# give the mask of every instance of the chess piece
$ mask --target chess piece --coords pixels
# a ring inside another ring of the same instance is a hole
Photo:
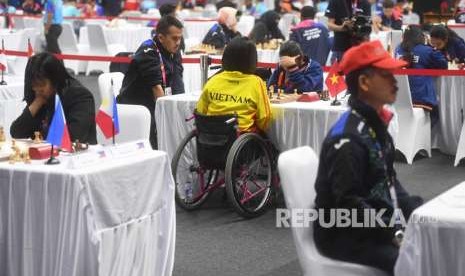
[[[16,162],[20,162],[22,160],[21,157],[21,152],[20,148],[16,145],[16,141],[14,140],[12,140],[12,144],[11,149],[12,147],[13,152],[9,157],[9,162],[10,164],[14,164]]]
[[[41,131],[35,131],[34,134],[34,138],[33,143],[35,144],[39,144],[43,142],[42,140],[42,136],[40,132]]]
[[[299,90],[295,89],[294,90],[294,95],[297,95],[299,93],[297,91]]]
[[[29,153],[27,152],[26,151],[23,155],[23,160],[25,164],[29,164],[31,163],[31,159]]]
[[[281,98],[282,89],[278,89],[277,98],[279,101]]]
[[[5,134],[4,132],[4,128],[2,127],[0,127],[0,142],[5,142],[6,140]]]
[[[272,86],[271,84],[268,89],[268,96],[271,100],[273,98],[274,88],[273,84]]]

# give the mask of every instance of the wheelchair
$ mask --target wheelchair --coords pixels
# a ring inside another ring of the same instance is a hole
[[[275,168],[276,164],[272,148],[263,137],[256,133],[248,133],[240,134],[237,129],[237,115],[204,116],[195,112],[193,118],[195,122],[195,129],[188,133],[178,147],[171,164],[176,187],[175,198],[178,205],[185,210],[194,210],[203,204],[214,190],[224,185],[227,197],[238,214],[246,218],[252,218],[260,215],[265,212],[270,203],[277,178]]]

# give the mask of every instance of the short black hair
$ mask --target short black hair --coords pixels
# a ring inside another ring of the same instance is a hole
[[[255,44],[252,41],[245,37],[236,37],[232,39],[225,49],[222,58],[222,66],[223,70],[228,71],[237,71],[241,72],[245,74],[254,74],[256,70],[257,58],[257,52]]]
[[[32,88],[32,83],[37,81],[41,81],[46,79],[50,80],[51,83],[57,92],[61,93],[63,89],[66,85],[67,80],[73,79],[69,74],[64,66],[63,62],[57,58],[52,54],[47,52],[43,52],[30,57],[27,63],[25,71],[24,94],[24,99],[28,105],[32,103],[35,98],[35,94]]]
[[[316,11],[314,7],[310,6],[305,6],[300,10],[301,18],[302,19],[314,19],[315,17]]]
[[[298,43],[294,41],[288,41],[281,45],[279,52],[279,56],[298,56],[298,55],[302,56],[304,55]]]
[[[156,33],[159,34],[167,35],[169,33],[169,29],[172,25],[173,26],[177,28],[182,29],[183,27],[182,23],[176,18],[170,15],[166,15],[168,16],[163,16],[159,21],[156,28]]]
[[[351,97],[355,98],[358,96],[359,90],[359,77],[362,75],[372,76],[375,72],[375,68],[370,66],[362,68],[361,68],[351,72],[346,75],[345,79],[347,86],[347,90]]]
[[[168,3],[164,4],[159,7],[159,12],[162,17],[165,16],[173,14],[176,10],[176,6],[172,4]]]
[[[449,41],[453,39],[461,39],[459,35],[448,27],[444,25],[440,24],[439,25],[435,25],[431,28],[430,33],[430,37],[440,39],[445,41]]]
[[[394,2],[391,0],[384,0],[382,6],[384,8],[394,8]]]

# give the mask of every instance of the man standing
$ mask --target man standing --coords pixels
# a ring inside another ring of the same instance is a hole
[[[153,148],[157,148],[156,130],[154,114],[156,100],[165,95],[184,93],[183,73],[182,58],[180,52],[183,25],[179,20],[172,16],[163,16],[157,25],[155,37],[142,43],[135,53],[123,81],[121,92],[117,99],[119,103],[142,105],[148,108],[151,114],[151,118],[150,141]]]
[[[331,212],[346,211],[349,221],[363,223],[362,226],[349,225],[344,227],[340,225],[324,225],[321,220],[315,223],[314,234],[315,244],[322,254],[334,259],[376,267],[392,274],[398,254],[404,224],[414,209],[423,203],[421,198],[408,195],[399,182],[393,165],[395,150],[392,138],[386,129],[392,116],[383,106],[394,103],[397,95],[397,83],[391,71],[407,65],[405,61],[393,59],[377,40],[363,43],[348,50],[342,59],[340,67],[345,74],[350,98],[350,110],[343,114],[329,132],[323,143],[315,189],[317,194],[315,202],[316,208],[324,212],[325,222],[329,221]],[[373,219],[367,222],[367,213],[376,215],[381,221]],[[408,91],[401,91],[398,93],[408,93]]]
[[[304,6],[301,10],[301,22],[293,28],[291,30],[290,37],[289,39],[297,42],[306,56],[313,60],[317,61],[320,65],[325,66],[330,49],[329,31],[323,24],[315,22],[314,19],[316,12],[314,7],[308,6]]]
[[[101,3],[104,10],[104,15],[107,16],[114,17],[118,16],[121,12],[121,0],[102,0]]]
[[[47,45],[46,50],[51,53],[56,53],[60,55],[61,51],[58,44],[58,39],[61,34],[62,30],[63,14],[62,16],[63,4],[62,0],[48,0],[45,4],[44,27],[44,32],[46,40]]]
[[[359,15],[370,16],[371,10],[370,3],[366,0],[330,0],[326,11],[325,16],[328,17],[328,26],[330,30],[334,31],[334,42],[332,50],[333,51],[332,62],[336,60],[340,60],[345,51],[351,47],[353,38],[351,34],[355,24],[350,19],[355,15]]]
[[[401,15],[400,13],[396,13],[394,9],[394,2],[391,0],[384,0],[382,5],[383,7],[383,11],[381,15],[379,16],[375,16],[374,20],[373,25],[376,31],[389,31],[393,29],[396,30],[401,30],[402,26],[402,22]]]

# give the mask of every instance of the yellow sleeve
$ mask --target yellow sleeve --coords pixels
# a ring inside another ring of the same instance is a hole
[[[264,81],[257,77],[258,83],[257,82],[258,88],[257,107],[256,120],[256,124],[259,129],[264,131],[268,128],[271,118],[271,109],[269,99],[266,93],[266,87]]]
[[[204,115],[207,115],[209,102],[208,94],[208,90],[207,85],[205,85],[201,95],[197,103],[196,108],[197,112]]]

